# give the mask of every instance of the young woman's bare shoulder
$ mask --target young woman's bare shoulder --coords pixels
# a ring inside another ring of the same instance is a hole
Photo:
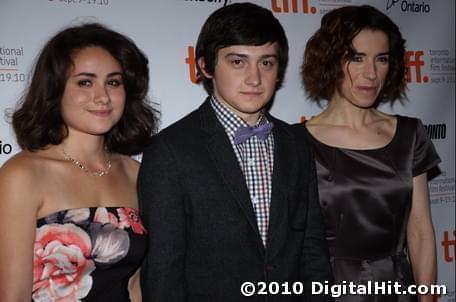
[[[23,178],[32,177],[39,174],[42,171],[40,171],[43,167],[42,157],[40,153],[25,151],[21,151],[6,161],[0,169],[0,176],[11,176]]]
[[[46,168],[41,154],[27,151],[22,151],[10,158],[0,169],[0,194],[3,198],[2,207],[16,208],[25,207],[32,211],[36,211],[41,205],[43,197],[43,182],[46,178]]]
[[[32,185],[27,188],[31,188],[38,185],[50,176],[50,171],[56,161],[53,157],[51,151],[43,150],[33,152],[27,151],[21,151],[6,161],[0,169],[0,181],[5,181],[6,178],[10,182],[18,182],[24,185],[27,184]]]
[[[131,177],[135,179],[136,178],[139,171],[140,163],[140,162],[130,156],[117,154],[113,156],[113,160],[114,160],[119,163],[124,171]]]

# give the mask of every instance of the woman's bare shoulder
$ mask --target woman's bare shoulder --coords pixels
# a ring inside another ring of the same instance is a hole
[[[28,176],[30,177],[38,172],[42,168],[43,164],[43,155],[39,152],[21,151],[13,156],[4,163],[0,170],[0,175],[13,175],[17,177],[24,177]]]
[[[139,171],[140,163],[139,161],[130,156],[118,154],[114,155],[113,156],[113,162],[118,162],[127,175],[132,178],[136,179],[137,175]]]
[[[46,176],[48,171],[46,167],[47,160],[45,155],[40,152],[35,152],[23,151],[11,157],[8,161],[6,161],[0,169],[0,194],[3,198],[2,202],[2,206],[12,209],[19,209],[24,207],[35,214],[42,204],[43,200]]]
[[[333,126],[325,117],[321,115],[318,115],[313,117],[305,122],[305,126],[312,136],[316,137],[320,137],[322,133],[326,133],[332,130]]]
[[[16,154],[6,161],[0,169],[0,182],[8,181],[8,183],[20,183],[25,186],[27,183],[29,189],[40,184],[44,180],[46,175],[49,176],[54,163],[58,162],[59,160],[53,156],[53,152],[48,150],[39,150],[34,152],[28,151],[22,151]]]

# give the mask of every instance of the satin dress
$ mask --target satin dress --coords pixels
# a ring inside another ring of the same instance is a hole
[[[33,284],[32,301],[41,302],[57,301],[62,302],[89,301],[98,301],[123,302],[130,301],[129,297],[128,284],[130,277],[137,271],[144,257],[147,243],[147,235],[136,209],[124,207],[94,207],[63,210],[39,219],[37,225],[33,259]]]
[[[412,181],[413,177],[424,173],[438,164],[440,160],[420,120],[397,115],[397,128],[391,141],[382,148],[366,150],[356,150],[332,147],[321,142],[312,136],[304,126],[304,131],[314,146],[318,180],[320,202],[326,226],[326,237],[330,252],[335,284],[343,284],[344,281],[367,285],[369,281],[396,281],[405,286],[414,283],[412,272],[406,249],[406,229],[411,207],[413,186]],[[336,301],[416,301],[416,296],[402,295],[388,294],[388,287],[385,287],[384,295],[343,295]]]

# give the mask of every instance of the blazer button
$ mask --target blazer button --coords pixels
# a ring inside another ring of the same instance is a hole
[[[327,181],[332,182],[334,179],[335,178],[331,175],[328,175],[326,178]]]
[[[275,265],[269,265],[271,264],[267,265],[266,265],[265,269],[267,270],[265,271],[271,272],[269,271],[273,271],[275,267],[273,266]]]

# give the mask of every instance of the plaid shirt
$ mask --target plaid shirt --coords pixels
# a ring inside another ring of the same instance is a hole
[[[264,246],[266,246],[268,230],[269,216],[269,210],[271,198],[273,163],[274,140],[272,134],[266,139],[262,141],[255,136],[253,136],[243,143],[236,145],[234,143],[234,138],[236,130],[242,126],[248,126],[248,124],[212,96],[211,104],[216,113],[218,119],[225,129],[244,175],[256,218],[258,227]],[[269,122],[263,114],[261,114],[256,126]]]

